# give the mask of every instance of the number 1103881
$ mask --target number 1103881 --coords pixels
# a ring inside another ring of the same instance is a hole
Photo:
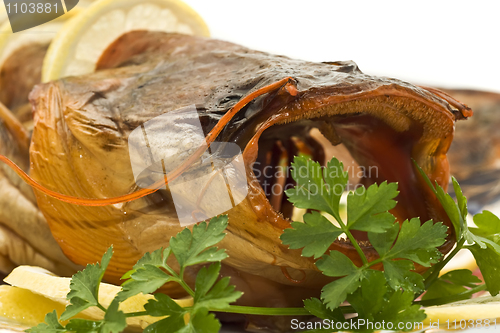
[[[63,10],[57,3],[51,4],[52,3],[36,2],[24,2],[21,1],[13,3],[6,3],[7,14],[12,14],[23,13],[21,14],[30,13],[58,13]]]

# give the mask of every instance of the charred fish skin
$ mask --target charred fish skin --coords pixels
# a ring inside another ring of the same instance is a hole
[[[305,275],[300,286],[318,293],[326,280],[315,267],[313,261],[282,245],[279,237],[291,221],[271,205],[252,168],[267,140],[273,140],[273,129],[285,128],[276,138],[285,142],[294,132],[285,127],[295,123],[307,129],[317,127],[332,144],[344,144],[360,165],[376,165],[381,171],[376,177],[361,179],[365,185],[385,180],[400,182],[401,193],[393,213],[401,220],[415,216],[451,224],[439,203],[414,170],[412,158],[424,169],[431,179],[445,188],[450,177],[446,153],[453,137],[455,120],[468,117],[467,108],[421,88],[402,81],[363,74],[353,62],[313,63],[251,50],[228,42],[182,35],[147,32],[133,32],[121,37],[102,56],[96,73],[79,77],[71,77],[37,86],[30,95],[36,121],[30,152],[32,177],[54,191],[83,198],[109,198],[133,192],[137,187],[130,165],[127,140],[130,132],[150,119],[189,105],[196,105],[205,134],[211,130],[227,111],[249,93],[286,77],[295,78],[298,93],[294,96],[279,89],[256,99],[236,115],[218,137],[218,141],[238,143],[245,159],[249,195],[244,201],[228,212],[230,223],[227,236],[220,245],[228,250],[227,266],[243,274],[256,275],[282,285],[295,285],[280,269],[286,266],[292,279]],[[115,255],[106,278],[115,283],[146,252],[168,245],[168,239],[181,230],[168,190],[160,190],[147,197],[120,205],[97,207],[76,206],[37,193],[37,201],[63,251],[72,261],[81,264],[97,261],[112,243]],[[360,260],[351,244],[339,241],[332,248],[343,252],[354,260]],[[448,240],[440,249],[445,253],[453,246],[455,237],[450,229]],[[369,259],[375,259],[375,251],[367,243],[364,250]],[[313,147],[315,141],[308,138],[309,146]],[[167,291],[175,294],[178,290],[173,287]]]

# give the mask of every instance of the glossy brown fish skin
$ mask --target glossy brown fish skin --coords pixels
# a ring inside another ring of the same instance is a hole
[[[259,130],[270,127],[269,131],[291,122],[313,119],[304,126],[323,126],[323,134],[334,143],[340,142],[335,133],[341,133],[341,140],[360,164],[375,163],[384,171],[378,179],[364,179],[365,184],[386,180],[401,182],[402,193],[394,213],[401,220],[419,214],[423,220],[430,218],[451,224],[434,197],[414,172],[410,157],[414,158],[433,179],[446,188],[449,176],[446,154],[453,136],[454,120],[464,118],[466,108],[459,109],[426,90],[398,80],[364,75],[353,62],[312,63],[255,51],[227,42],[173,34],[136,32],[124,36],[112,45],[101,59],[98,72],[86,76],[69,78],[37,86],[31,95],[35,119],[35,126],[30,153],[32,177],[51,189],[69,195],[87,198],[108,198],[129,193],[137,189],[130,166],[126,139],[132,130],[146,121],[163,113],[194,104],[198,107],[201,122],[207,132],[239,100],[250,92],[286,77],[293,77],[298,83],[298,96],[292,96],[280,91],[260,97],[236,116],[219,136],[219,141],[236,142],[244,151],[249,187],[249,197],[228,213],[230,223],[227,236],[221,244],[231,256],[224,261],[234,278],[257,275],[276,285],[295,285],[282,272],[281,267],[287,267],[291,276],[297,279],[306,274],[299,287],[316,294],[325,281],[311,259],[302,257],[299,250],[290,250],[278,239],[290,222],[272,208],[250,167],[259,155]],[[159,191],[147,197],[120,206],[90,207],[71,205],[37,193],[37,199],[55,237],[67,256],[76,263],[82,264],[97,261],[112,243],[116,252],[105,278],[115,283],[146,252],[168,245],[168,239],[181,230],[168,191]],[[396,145],[406,140],[408,144],[395,151],[399,158],[376,160],[376,156],[365,156],[370,150],[382,154],[387,153],[386,145]],[[332,248],[343,252],[356,261],[360,261],[351,244],[338,242]],[[452,231],[441,251],[446,252],[453,246],[454,235]],[[351,123],[374,135],[363,136],[351,129]],[[375,259],[375,252],[369,245],[365,249],[368,258]],[[397,172],[397,166],[412,172],[407,180],[405,171]],[[308,293],[295,287],[297,298]],[[277,304],[298,303],[282,298]]]

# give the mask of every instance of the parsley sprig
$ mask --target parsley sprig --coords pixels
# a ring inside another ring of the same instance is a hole
[[[389,320],[388,314],[383,307],[372,304],[376,294],[379,302],[388,301],[401,315],[396,317],[392,316],[391,320],[420,321],[425,318],[424,312],[417,306],[412,304],[415,294],[424,291],[424,278],[419,274],[414,272],[415,263],[428,267],[438,261],[442,255],[436,248],[445,242],[447,227],[442,224],[429,221],[423,223],[417,218],[405,221],[400,225],[389,211],[396,206],[397,184],[384,182],[378,185],[374,184],[367,188],[359,187],[347,195],[347,219],[343,221],[339,210],[341,196],[347,184],[347,175],[341,162],[334,158],[323,169],[319,163],[299,155],[292,164],[292,176],[298,185],[286,192],[291,202],[298,208],[313,210],[304,215],[304,223],[292,222],[290,229],[286,229],[281,237],[283,244],[289,245],[291,249],[302,249],[302,255],[317,258],[316,265],[323,274],[337,279],[322,287],[321,300],[329,310],[338,309],[343,302],[348,301],[361,318],[373,320]],[[339,251],[327,251],[340,235],[345,235],[357,251],[363,264],[358,268],[351,259]],[[369,262],[359,244],[353,236],[353,230],[367,232],[368,238],[380,257]],[[384,273],[374,270],[375,265],[383,265]],[[306,309],[310,309],[310,303],[305,303]],[[374,305],[366,307],[366,303]],[[325,217],[326,212],[330,218]]]
[[[445,281],[455,286],[452,293],[449,287],[439,289],[435,287],[431,290],[432,300],[429,295],[423,297],[422,305],[438,305],[469,298],[476,292],[487,290],[493,297],[500,292],[500,272],[497,267],[500,260],[500,219],[489,211],[485,211],[472,217],[476,227],[469,227],[467,223],[468,210],[467,205],[467,200],[463,193],[457,180],[452,176],[453,187],[456,197],[456,201],[437,184],[432,184],[428,177],[419,166],[415,164],[420,174],[432,190],[444,208],[454,227],[457,243],[454,250],[443,260],[430,269],[424,276],[426,289],[431,288],[433,284],[443,285]],[[448,275],[439,277],[441,269],[462,249],[467,249],[471,251],[481,272],[485,284],[477,284],[477,280],[464,278],[466,272],[456,273],[463,277],[458,280]]]
[[[401,323],[421,321],[426,318],[422,306],[444,304],[469,298],[476,292],[486,290],[494,296],[500,292],[500,270],[496,269],[500,258],[500,219],[487,210],[473,218],[476,227],[467,227],[467,201],[456,180],[452,178],[456,201],[437,184],[432,184],[424,172],[415,165],[444,208],[455,230],[457,244],[452,252],[444,258],[437,248],[445,242],[447,227],[440,222],[427,221],[423,222],[416,218],[398,223],[390,211],[396,206],[397,184],[384,182],[367,188],[359,187],[347,195],[347,219],[342,219],[340,200],[348,181],[348,176],[340,162],[334,158],[324,167],[302,155],[292,162],[292,176],[298,185],[285,192],[295,207],[307,210],[302,222],[292,222],[282,235],[280,240],[292,249],[302,249],[302,256],[315,258],[317,268],[333,280],[322,288],[321,297],[306,299],[303,308],[270,308],[232,305],[242,294],[231,285],[228,277],[220,278],[221,263],[227,256],[225,250],[215,247],[224,237],[228,221],[227,216],[221,216],[186,229],[170,239],[170,247],[145,254],[124,277],[122,289],[107,308],[99,302],[99,286],[112,256],[112,247],[107,251],[99,264],[90,265],[73,276],[68,295],[69,304],[59,319],[55,311],[46,315],[45,322],[27,331],[34,333],[54,333],[65,332],[88,333],[117,333],[126,329],[126,318],[147,315],[160,318],[145,329],[145,333],[160,332],[218,332],[222,326],[212,312],[223,312],[258,315],[311,315],[336,322],[354,321],[362,319],[374,322]],[[146,304],[141,312],[125,313],[119,309],[120,303],[140,293],[153,293],[167,283],[178,283],[193,299],[193,306],[183,308],[167,295],[158,293]],[[441,275],[441,269],[462,249],[469,249],[474,256],[485,280],[484,284],[468,270],[457,270]],[[341,236],[347,238],[355,249],[360,259],[355,261],[338,251],[330,249]],[[366,232],[370,244],[378,254],[378,258],[368,260],[352,231]],[[97,307],[105,312],[104,319],[95,321],[73,318],[88,307]],[[186,267],[201,265],[193,285],[189,285],[184,278]],[[415,272],[415,263],[429,268],[422,276]],[[177,262],[178,269],[171,268],[172,259]]]
[[[169,247],[145,254],[131,270],[122,277],[127,280],[122,284],[122,289],[107,308],[100,304],[98,299],[99,287],[105,271],[112,256],[112,248],[108,249],[100,264],[89,265],[84,269],[73,276],[67,297],[70,303],[59,319],[54,311],[46,316],[46,322],[27,331],[34,333],[49,333],[64,332],[87,333],[93,332],[104,333],[119,333],[127,327],[126,318],[144,315],[159,317],[167,317],[148,326],[143,332],[218,332],[222,325],[209,310],[224,310],[243,294],[229,283],[229,276],[218,280],[222,260],[228,257],[224,249],[218,249],[214,246],[224,238],[228,220],[227,216],[221,216],[213,219],[209,223],[203,222],[194,226],[192,232],[186,228],[176,236],[171,238]],[[181,307],[171,298],[164,294],[156,294],[154,299],[148,301],[143,312],[125,313],[119,310],[119,303],[139,293],[153,293],[170,281],[180,284],[188,294],[193,297],[193,307]],[[91,306],[95,306],[106,312],[103,320],[95,321],[71,318]],[[184,273],[187,267],[203,263],[211,265],[200,268],[196,278],[194,290],[184,281]],[[175,258],[180,268],[179,274],[166,262],[172,254]],[[59,321],[69,320],[65,327]]]
[[[316,266],[325,275],[336,279],[323,287],[320,299],[311,299],[304,302],[306,309],[312,314],[322,319],[342,321],[345,313],[355,313],[353,320],[361,319],[380,322],[418,322],[426,318],[421,306],[438,305],[470,298],[475,293],[486,290],[495,296],[500,290],[500,273],[496,268],[500,259],[500,219],[488,211],[474,216],[475,228],[467,227],[467,202],[456,179],[452,179],[457,202],[437,184],[432,184],[424,172],[416,165],[421,175],[441,203],[453,224],[458,239],[455,248],[445,259],[437,248],[444,243],[447,235],[447,227],[438,221],[420,221],[417,217],[397,224],[395,218],[389,211],[396,206],[397,184],[384,182],[378,185],[374,184],[367,188],[359,187],[347,195],[347,219],[343,220],[340,213],[340,198],[347,184],[347,175],[341,162],[334,158],[323,168],[318,163],[299,155],[292,164],[292,176],[298,185],[286,192],[290,200],[297,208],[308,209],[303,218],[304,222],[292,222],[290,229],[286,229],[281,238],[283,243],[294,249],[302,249],[302,256],[317,258]],[[456,270],[440,276],[441,270],[463,248],[472,251],[485,281],[485,285],[468,270]],[[362,264],[358,267],[350,258],[338,251],[329,251],[330,247],[343,234],[356,250]],[[354,237],[352,231],[366,231],[371,245],[380,256],[376,259],[368,261],[359,243]],[[425,274],[421,275],[415,272],[415,263],[429,268]],[[419,302],[414,300],[423,295]],[[342,305],[346,301],[351,305]]]

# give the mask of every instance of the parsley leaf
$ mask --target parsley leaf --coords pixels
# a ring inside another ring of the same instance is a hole
[[[384,233],[368,233],[368,237],[370,242],[380,256],[386,255],[394,244],[398,235],[400,231],[400,224],[394,224],[391,228],[387,229]]]
[[[190,319],[189,323],[178,331],[180,333],[212,333],[219,332],[221,328],[221,324],[215,317],[214,313],[208,313],[208,309],[202,308],[196,312]]]
[[[173,277],[157,267],[149,264],[147,264],[135,270],[135,272],[130,275],[130,279],[126,281],[122,284],[122,289],[117,296],[118,300],[121,301],[140,293],[146,294],[154,292],[166,283],[174,279]]]
[[[394,327],[398,327],[398,323],[415,322],[419,322],[426,318],[424,311],[420,309],[420,305],[412,305],[414,293],[409,291],[387,289],[385,275],[378,271],[370,270],[362,281],[359,289],[351,295],[348,296],[348,300],[358,314],[360,318],[374,322],[379,322],[393,323]]]
[[[360,285],[360,281],[363,276],[363,270],[355,266],[349,258],[340,252],[336,251],[332,251],[328,255],[324,255],[321,259],[316,262],[316,266],[322,271],[324,275],[335,277],[343,277],[328,284],[323,287],[321,297],[329,309],[335,309],[346,299],[347,295],[355,291]]]
[[[141,268],[144,268],[145,265],[152,265],[156,267],[163,266],[170,253],[170,248],[166,248],[164,252],[163,249],[158,249],[151,253],[147,252],[133,267],[133,269],[124,274],[121,279],[129,279],[134,272]]]
[[[322,169],[320,164],[305,156],[299,156],[294,158],[291,171],[293,179],[297,182],[297,186],[291,189],[284,191],[288,197],[289,201],[293,203],[295,207],[299,208],[312,209],[326,212],[335,217],[338,221],[340,220],[339,209],[339,203],[347,182],[347,174],[343,169],[343,164],[334,158],[328,163],[326,168]]]
[[[493,295],[500,293],[500,273],[495,267],[499,264],[494,264],[495,260],[500,260],[500,236],[500,219],[489,211],[483,211],[483,212],[474,216],[474,222],[478,228],[470,228],[470,233],[474,235],[474,237],[469,237],[469,241],[472,239],[475,243],[468,247],[474,256],[484,278],[489,292]]]
[[[495,215],[489,211],[486,210],[481,213],[475,215],[473,218],[474,223],[478,228],[469,228],[470,231],[476,235],[491,239],[496,240],[495,236],[500,234],[500,218]]]
[[[371,270],[366,273],[366,278],[360,283],[360,287],[358,290],[348,297],[348,301],[354,308],[360,317],[374,321],[373,314],[379,312],[384,305],[384,297],[387,292],[387,288],[385,278],[383,273],[378,271]]]
[[[458,183],[455,178],[452,178],[453,183],[455,190],[457,194],[457,198],[460,198],[460,205],[464,209],[460,209],[459,207],[451,197],[450,195],[445,192],[443,188],[436,183],[434,186],[426,174],[420,166],[414,161],[413,161],[416,168],[421,176],[436,196],[440,202],[454,227],[457,241],[462,237],[465,230],[466,224],[467,203]]]
[[[462,237],[470,244],[478,244],[481,248],[485,249],[487,244],[491,246],[496,252],[500,253],[500,245],[497,244],[488,237],[484,237],[481,235],[473,232],[481,229],[469,229],[467,225],[466,219],[467,215],[467,200],[463,194],[459,185],[456,179],[452,177],[453,186],[457,196],[457,204],[453,203],[457,208],[460,213],[461,220],[462,226],[461,224]],[[437,185],[438,191],[443,192],[443,189],[438,186]],[[492,220],[488,220],[483,226],[487,223]],[[450,197],[449,195],[446,196]]]
[[[460,269],[456,270],[450,271],[441,276],[440,279],[444,281],[447,281],[454,284],[459,285],[470,287],[475,287],[477,284],[482,282],[477,276],[473,275],[473,272],[467,269]]]
[[[95,333],[99,332],[100,328],[102,325],[102,321],[94,321],[82,319],[71,319],[67,325],[66,326],[66,330],[64,331],[68,331],[78,333]]]
[[[155,295],[155,300],[149,300],[148,303],[144,306],[149,315],[159,317],[164,316],[168,316],[168,317],[150,325],[144,330],[144,333],[161,333],[169,331],[176,332],[185,326],[184,316],[189,312],[180,306],[167,295],[159,293]]]
[[[347,256],[342,253],[338,251],[331,251],[328,255],[324,255],[321,259],[316,262],[316,266],[322,271],[324,275],[333,277],[337,277],[349,275],[354,274],[359,270]]]
[[[153,300],[149,300],[147,304],[146,303],[144,307],[148,314],[148,315],[161,317],[162,316],[184,316],[185,313],[187,313],[187,310],[178,305],[172,298],[164,294],[159,293],[154,295],[155,299]]]
[[[387,280],[387,282],[394,290],[398,290],[401,288],[404,290],[411,290],[417,292],[421,292],[425,289],[423,277],[419,274],[411,271],[415,269],[413,262],[408,260],[383,260],[384,270],[384,274]]]
[[[486,246],[485,248],[481,248],[478,244],[476,244],[467,247],[472,253],[482,274],[487,287],[487,289],[492,296],[497,295],[500,291],[500,271],[498,267],[498,263],[500,262],[500,253],[490,246]]]
[[[474,276],[470,270],[465,269],[461,269],[448,272],[444,274],[440,277],[429,287],[424,295],[423,294],[422,300],[427,300],[459,294],[467,290],[466,286],[471,288],[477,286],[475,285],[482,282],[478,277]],[[464,299],[470,298],[470,295],[463,298]]]
[[[325,319],[332,320],[336,322],[344,322],[345,320],[344,316],[340,308],[333,310],[329,309],[322,301],[316,298],[312,298],[304,300],[304,306],[307,311],[311,314],[321,319]]]
[[[452,182],[456,197],[457,197],[457,201],[460,214],[463,220],[464,225],[466,225],[466,218],[468,214],[467,199],[464,195],[458,182],[455,177],[452,177]]]
[[[396,218],[388,211],[396,206],[396,202],[394,199],[399,193],[397,190],[397,183],[390,183],[384,182],[379,185],[374,184],[366,189],[363,187],[358,187],[355,192],[349,192],[347,199],[347,226],[349,229],[379,233],[383,232],[393,226]]]
[[[324,286],[322,289],[321,297],[329,309],[335,309],[346,300],[348,294],[350,294],[359,288],[361,279],[364,273],[361,270],[354,273],[336,280]]]
[[[170,316],[166,318],[149,325],[143,330],[143,333],[158,333],[173,332],[171,333],[180,332],[186,325],[182,316],[180,317],[178,316]]]
[[[67,299],[71,302],[61,316],[61,320],[67,320],[82,311],[89,307],[100,305],[98,299],[99,286],[104,275],[106,269],[112,256],[112,247],[110,247],[104,255],[101,261],[101,264],[98,263],[89,265],[84,269],[73,276],[70,283],[70,291],[67,296]]]
[[[440,223],[435,223],[429,221],[421,225],[420,220],[415,218],[408,221],[403,222],[398,234],[399,225],[395,225],[385,233],[381,234],[377,233],[368,233],[369,240],[380,256],[380,260],[384,266],[384,274],[388,284],[395,290],[402,288],[405,290],[412,290],[416,292],[420,292],[424,290],[424,280],[422,276],[412,271],[414,268],[414,262],[427,266],[438,261],[443,256],[437,249],[438,246],[442,245],[445,241],[447,227]]]
[[[126,315],[120,310],[118,310],[119,305],[119,301],[115,298],[111,303],[107,309],[105,314],[103,323],[100,329],[100,333],[119,333],[123,331],[127,326],[126,319]]]
[[[315,259],[320,257],[326,252],[328,248],[340,235],[344,233],[341,229],[332,224],[329,220],[318,212],[314,211],[304,215],[304,223],[298,222],[291,222],[291,228],[285,229],[281,237],[283,244],[288,245],[292,249],[296,249],[303,248],[302,255],[308,257],[314,256]]]
[[[194,307],[199,308],[201,307],[223,309],[228,307],[230,303],[234,302],[244,294],[239,291],[235,291],[235,287],[233,285],[229,285],[229,277],[225,277],[221,279],[216,283],[221,267],[221,262],[210,265],[208,268],[204,267],[198,272],[195,284]]]
[[[228,220],[227,216],[213,217],[209,223],[203,222],[193,226],[193,232],[186,228],[170,240],[170,247],[182,269],[189,266],[206,262],[216,262],[224,259],[228,256],[223,249],[218,250],[216,247],[210,247],[221,241],[226,236],[223,232],[226,228],[228,224]]]
[[[420,305],[414,304],[413,305],[414,293],[410,291],[397,290],[388,293],[385,305],[381,310],[381,311],[374,315],[377,321],[392,322],[394,327],[398,327],[398,323],[414,323],[423,321],[426,317],[424,310],[420,309]],[[410,329],[405,326],[404,331],[409,331],[414,329],[412,324]]]
[[[26,330],[26,332],[33,333],[53,333],[66,332],[66,329],[59,323],[57,313],[55,309],[54,311],[47,314],[46,313],[45,319],[45,323],[41,323],[36,326]]]
[[[419,218],[414,218],[409,221],[404,221],[401,226],[396,242],[390,249],[386,251],[380,248],[376,249],[384,260],[393,259],[409,259],[424,266],[430,266],[430,264],[437,262],[442,255],[437,248],[445,242],[447,227],[440,222],[436,223],[428,221],[421,225]],[[369,233],[369,240],[373,239],[378,234]]]

